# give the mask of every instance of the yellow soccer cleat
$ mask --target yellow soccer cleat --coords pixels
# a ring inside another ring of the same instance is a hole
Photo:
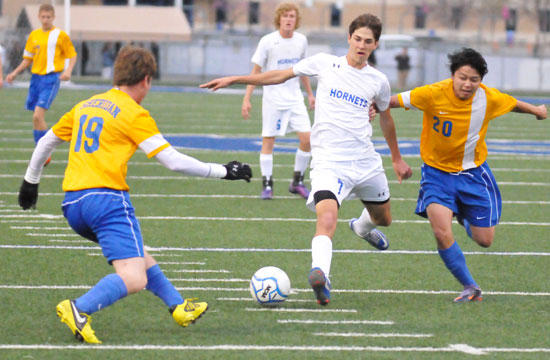
[[[191,301],[197,299],[185,299],[184,303],[176,306],[169,309],[175,321],[181,326],[186,327],[202,316],[202,315],[208,308],[208,304],[205,302],[198,302],[194,303]]]
[[[101,342],[95,335],[94,331],[91,327],[91,317],[84,313],[79,313],[77,308],[72,300],[64,300],[58,304],[56,308],[58,317],[69,327],[78,340],[93,344],[100,344]]]

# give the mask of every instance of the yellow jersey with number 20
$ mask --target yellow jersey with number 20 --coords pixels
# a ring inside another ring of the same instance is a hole
[[[129,160],[135,152],[138,146],[146,153],[148,157],[152,157],[170,145],[160,133],[155,121],[143,107],[135,102],[129,95],[118,89],[112,89],[105,93],[96,95],[78,104],[69,112],[64,115],[52,128],[53,133],[64,141],[70,141],[69,158],[63,183],[63,191],[74,191],[92,188],[107,188],[117,190],[129,190],[126,180],[127,164]]]
[[[411,108],[423,111],[423,123],[420,142],[420,151],[422,159],[426,164],[447,172],[456,172],[480,166],[486,160],[488,151],[485,141],[489,121],[514,109],[517,103],[516,99],[495,89],[481,84],[476,93],[469,100],[461,100],[454,95],[452,78],[446,80],[416,88],[410,91],[398,94],[399,104],[407,110]]]

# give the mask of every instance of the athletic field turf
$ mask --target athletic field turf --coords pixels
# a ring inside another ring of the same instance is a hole
[[[160,300],[144,291],[93,315],[93,327],[103,344],[95,347],[78,343],[56,316],[55,305],[62,300],[79,296],[112,270],[96,245],[74,234],[62,216],[60,205],[62,199],[61,182],[66,162],[68,145],[59,146],[42,176],[37,210],[24,212],[17,206],[17,193],[32,151],[31,112],[23,110],[27,89],[0,89],[0,359],[152,359],[201,358],[278,359],[366,359],[460,359],[477,356],[502,359],[546,359],[550,357],[550,153],[550,122],[515,113],[493,120],[488,136],[491,141],[489,162],[499,183],[504,202],[502,218],[493,247],[485,250],[472,242],[458,224],[453,225],[455,236],[466,255],[469,267],[485,294],[482,303],[452,304],[452,300],[462,289],[439,258],[428,222],[414,214],[421,162],[414,148],[420,132],[421,113],[393,110],[399,139],[409,140],[406,160],[414,170],[413,178],[398,185],[388,156],[383,157],[391,187],[393,225],[383,230],[390,240],[390,250],[380,253],[353,234],[348,227],[348,220],[359,215],[362,204],[356,200],[343,203],[335,239],[331,276],[333,287],[331,304],[322,308],[317,305],[307,281],[311,258],[309,248],[315,225],[315,214],[306,209],[303,200],[287,192],[293,167],[296,138],[284,138],[275,157],[275,200],[262,202],[257,147],[260,142],[260,96],[254,97],[253,120],[243,121],[240,114],[241,95],[224,94],[152,92],[144,102],[164,134],[185,144],[204,143],[209,149],[179,149],[204,161],[224,163],[234,159],[251,163],[255,177],[251,184],[187,177],[167,170],[138,150],[130,163],[128,175],[132,198],[148,249],[157,259],[168,276],[187,298],[197,297],[211,305],[208,312],[189,328],[178,328]],[[276,309],[264,309],[252,301],[248,288],[249,279],[260,266],[280,266],[290,277],[293,291],[288,301]],[[46,118],[50,126],[76,103],[94,92],[62,89]],[[215,137],[183,138],[189,134],[229,136],[235,149]],[[383,140],[376,119],[374,138]],[[240,150],[243,142],[247,143],[251,151]],[[377,146],[384,151],[382,140]]]

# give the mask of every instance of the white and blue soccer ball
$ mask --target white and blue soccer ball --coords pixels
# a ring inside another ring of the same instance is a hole
[[[289,277],[287,275],[283,270],[273,266],[269,266],[259,269],[252,277],[250,283],[250,292],[253,298],[262,306],[275,306],[285,301],[289,295],[291,286]]]

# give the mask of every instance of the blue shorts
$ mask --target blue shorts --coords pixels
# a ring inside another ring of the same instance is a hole
[[[473,225],[480,227],[492,227],[499,223],[502,207],[502,201],[500,192],[495,179],[487,163],[483,163],[479,167],[455,173],[449,173],[424,164],[421,168],[421,178],[419,194],[415,213],[427,218],[426,209],[430,203],[438,203],[452,210],[454,215],[459,214]]]
[[[63,212],[73,230],[80,235],[99,244],[104,255],[111,264],[113,260],[144,256],[143,247],[143,241],[140,227],[130,200],[128,192],[103,188],[66,192],[62,207]]]
[[[59,79],[60,73],[51,73],[46,75],[42,75],[32,74],[26,104],[26,109],[29,110],[34,111],[36,106],[46,109],[48,109],[55,98],[59,89],[60,81]]]

